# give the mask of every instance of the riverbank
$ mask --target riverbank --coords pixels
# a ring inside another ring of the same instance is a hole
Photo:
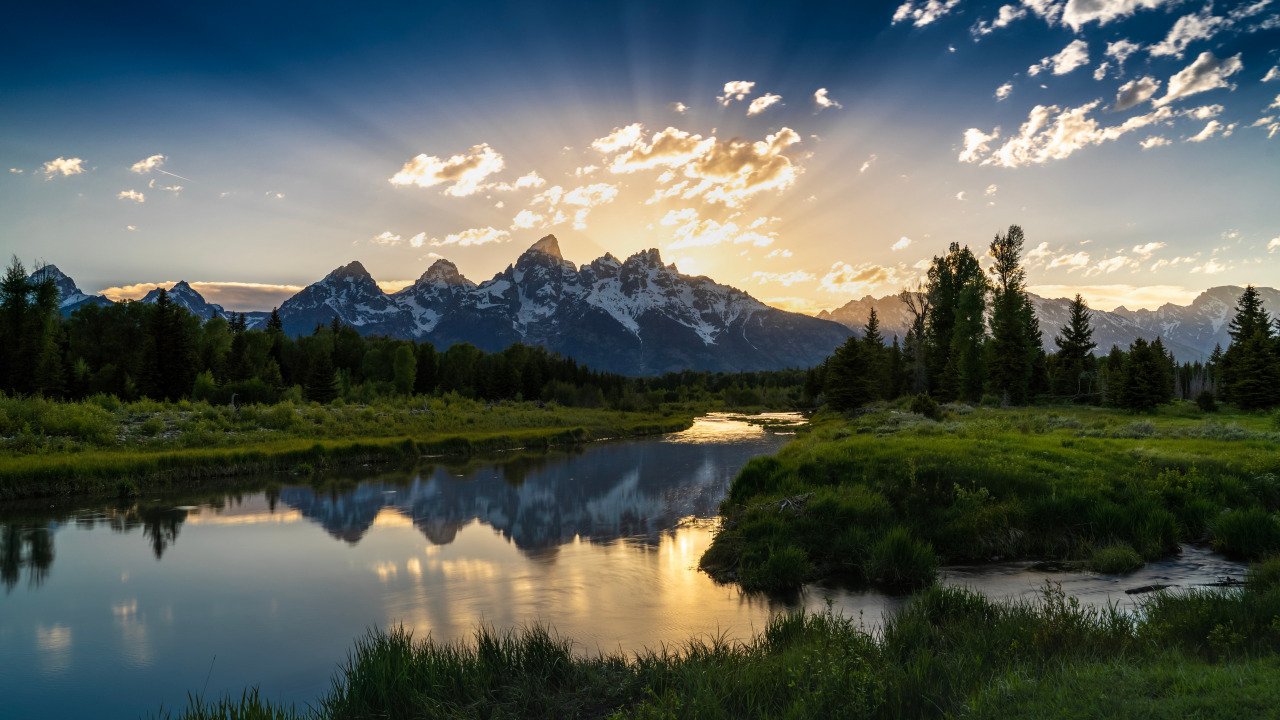
[[[866,632],[856,620],[825,614],[789,614],[776,617],[760,635],[742,644],[714,638],[691,640],[682,647],[625,655],[583,655],[573,642],[540,627],[504,632],[481,628],[470,643],[440,644],[397,630],[373,633],[360,642],[335,679],[333,689],[306,711],[272,705],[251,692],[235,699],[194,703],[175,717],[192,720],[212,718],[485,717],[560,718],[998,718],[1093,717],[1157,719],[1261,717],[1272,711],[1280,698],[1275,676],[1280,664],[1280,558],[1253,567],[1245,588],[1156,594],[1137,614],[1083,607],[1050,585],[1037,602],[1000,603],[964,589],[934,587],[917,595],[876,634]]]
[[[199,403],[120,402],[109,397],[68,404],[37,399],[0,398],[0,500],[77,495],[132,495],[220,477],[273,472],[304,474],[350,465],[416,461],[425,456],[465,456],[486,452],[571,446],[595,440],[658,434],[686,429],[703,409],[675,406],[656,412],[633,412],[513,402],[488,404],[456,397],[389,400],[369,405],[284,403],[236,408]]]
[[[1086,406],[1006,409],[946,406],[937,420],[887,405],[857,416],[820,415],[776,456],[753,459],[734,481],[722,506],[723,526],[700,564],[716,579],[760,590],[787,591],[818,579],[901,592],[931,584],[939,565],[1025,559],[1064,561],[1111,573],[1124,572],[1175,551],[1179,544],[1204,542],[1232,557],[1252,560],[1280,550],[1280,426],[1273,415],[1205,411],[1183,402],[1146,416]]]

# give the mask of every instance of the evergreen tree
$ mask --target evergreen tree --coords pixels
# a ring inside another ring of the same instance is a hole
[[[415,366],[415,375],[414,390],[415,394],[428,395],[434,393],[438,385],[438,359],[436,350],[431,343],[425,342],[417,345],[417,356]]]
[[[0,282],[0,337],[5,339],[0,345],[0,389],[14,393],[27,393],[33,390],[32,369],[34,365],[33,347],[27,336],[31,313],[31,289],[25,268],[17,257],[13,256],[4,277]]]
[[[306,399],[323,404],[327,404],[337,398],[339,389],[337,376],[331,356],[328,352],[321,351],[311,358],[311,365],[304,391]]]
[[[889,351],[888,370],[888,390],[887,398],[892,399],[899,397],[903,394],[910,381],[907,366],[904,359],[904,355],[897,336],[895,334]]]
[[[889,359],[883,336],[880,331],[877,310],[872,306],[862,339],[864,347],[864,359],[866,367],[867,385],[873,398],[878,398],[882,399],[888,397],[889,373]]]
[[[1248,286],[1238,301],[1235,314],[1228,328],[1232,341],[1222,357],[1220,365],[1221,391],[1223,397],[1244,409],[1270,408],[1280,402],[1280,365],[1270,317],[1263,307],[1259,294],[1253,286]]]
[[[396,348],[393,359],[393,366],[394,382],[397,392],[402,395],[412,394],[414,390],[416,377],[416,357],[411,344],[401,344]]]
[[[824,394],[828,405],[834,410],[842,412],[852,411],[870,402],[874,397],[874,390],[869,379],[866,343],[859,339],[851,337],[837,349],[833,355],[828,359],[825,373]]]
[[[1092,338],[1091,314],[1082,296],[1077,294],[1071,303],[1069,319],[1054,340],[1058,350],[1052,386],[1053,394],[1060,397],[1070,397],[1078,401],[1090,396],[1092,389],[1092,379],[1096,371],[1096,362],[1092,352],[1096,345]]]
[[[173,304],[165,289],[161,288],[155,303],[151,306],[144,351],[143,392],[155,399],[176,400],[187,396],[192,390],[195,378],[198,372],[194,331],[200,321],[182,308]]]
[[[1117,396],[1117,404],[1122,408],[1138,411],[1149,411],[1165,400],[1169,391],[1162,386],[1166,359],[1159,347],[1149,343],[1144,339],[1138,338],[1131,345],[1122,362],[1121,382]]]
[[[270,333],[283,333],[283,325],[278,307],[272,309],[266,325],[266,330]]]
[[[989,382],[991,391],[999,396],[1003,403],[1021,404],[1027,402],[1032,392],[1037,360],[1042,354],[1037,320],[1025,288],[1025,271],[1021,266],[1021,255],[1025,240],[1021,227],[1013,224],[1005,234],[997,234],[988,248],[994,262],[991,272],[994,278],[991,321],[991,344]]]

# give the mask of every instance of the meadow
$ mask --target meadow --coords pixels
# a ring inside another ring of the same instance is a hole
[[[1280,655],[1280,558],[1254,565],[1243,588],[1156,594],[1136,614],[1083,607],[1049,584],[1039,600],[1000,604],[965,589],[933,587],[918,594],[878,632],[867,632],[856,620],[825,614],[782,614],[755,638],[741,643],[713,637],[632,655],[585,655],[574,643],[541,626],[500,632],[483,626],[469,643],[438,643],[398,629],[372,632],[359,643],[335,677],[331,691],[306,709],[273,705],[251,689],[239,698],[207,700],[194,696],[184,712],[160,712],[163,718],[243,720],[258,718],[600,718],[648,720],[675,718],[992,718],[1099,717],[1156,719],[1261,717],[1273,711],[1280,698]]]
[[[912,412],[907,400],[892,405],[880,403],[857,415],[821,414],[777,455],[753,459],[734,481],[722,506],[723,525],[701,564],[715,578],[754,590],[787,591],[820,579],[902,593],[930,585],[940,564],[1032,559],[1062,561],[1109,573],[1132,571],[1148,561],[1177,552],[1180,543],[1207,542],[1218,552],[1253,560],[1280,551],[1280,422],[1274,414],[1200,410],[1194,403],[1171,403],[1148,415],[1093,407],[1056,406],[1007,409],[948,404],[927,416]]]
[[[274,471],[309,475],[339,465],[416,460],[431,455],[466,456],[477,452],[572,445],[592,440],[669,432],[687,427],[701,410],[693,405],[671,405],[658,410],[637,412],[508,401],[487,403],[450,394],[436,397],[388,398],[359,404],[340,401],[328,404],[285,401],[269,405],[216,405],[196,401],[160,402],[147,400],[124,402],[106,394],[75,402],[0,396],[0,500],[92,493],[128,496],[216,477]]]

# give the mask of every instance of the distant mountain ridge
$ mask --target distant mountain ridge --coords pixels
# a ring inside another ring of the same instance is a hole
[[[1096,354],[1106,354],[1114,344],[1124,348],[1138,338],[1153,339],[1159,336],[1179,361],[1206,360],[1218,343],[1225,348],[1230,342],[1228,328],[1236,303],[1245,288],[1230,285],[1214,287],[1204,291],[1188,305],[1166,304],[1155,310],[1129,310],[1121,306],[1112,311],[1091,310]],[[872,307],[876,308],[884,337],[904,337],[912,319],[905,306],[895,295],[878,298],[868,296],[852,301],[832,311],[823,311],[817,316],[838,322],[860,334]],[[1048,350],[1056,350],[1053,340],[1069,317],[1070,300],[1065,298],[1049,299],[1032,294],[1031,298],[1040,322],[1044,346]],[[1273,314],[1280,312],[1280,290],[1269,287],[1258,287],[1265,306]]]

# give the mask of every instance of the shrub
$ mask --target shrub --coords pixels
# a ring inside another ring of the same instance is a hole
[[[910,411],[933,420],[940,420],[942,417],[941,409],[936,400],[926,394],[922,393],[917,395],[911,400],[910,407]]]
[[[1280,555],[1274,555],[1250,566],[1247,576],[1247,584],[1251,592],[1262,594],[1280,585]]]
[[[1126,574],[1141,568],[1144,564],[1142,556],[1128,544],[1120,543],[1095,550],[1089,560],[1089,565],[1092,570],[1105,574]]]
[[[1233,557],[1247,559],[1254,559],[1280,552],[1280,525],[1272,514],[1261,508],[1251,508],[1224,512],[1212,521],[1210,525],[1213,549]]]
[[[1200,410],[1207,413],[1212,412],[1216,412],[1218,408],[1214,394],[1210,391],[1204,390],[1196,397],[1195,401]]]
[[[782,592],[798,589],[810,575],[812,567],[806,552],[794,545],[786,545],[770,551],[764,562],[748,571],[748,576],[744,578],[744,586],[767,591]]]
[[[898,527],[889,531],[874,544],[871,550],[866,574],[868,578],[884,590],[891,592],[907,592],[931,585],[937,578],[938,560],[930,544],[914,539],[906,528]]]

